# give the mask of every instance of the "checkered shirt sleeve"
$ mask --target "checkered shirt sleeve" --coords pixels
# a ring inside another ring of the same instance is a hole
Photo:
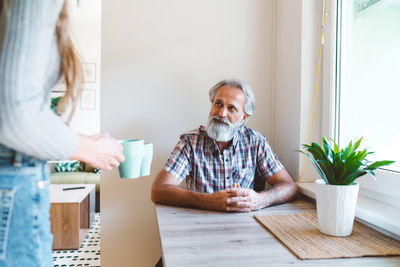
[[[278,159],[276,155],[273,151],[269,144],[264,136],[263,137],[259,146],[258,147],[258,153],[257,166],[259,173],[265,179],[267,179],[275,174],[284,168],[280,161]]]
[[[164,167],[164,169],[176,178],[180,183],[184,179],[189,175],[191,168],[190,159],[191,152],[190,154],[191,148],[185,137],[181,135],[181,139],[175,147],[168,160]]]

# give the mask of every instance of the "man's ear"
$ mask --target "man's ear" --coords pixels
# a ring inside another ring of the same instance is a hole
[[[244,113],[243,117],[242,122],[245,122],[249,116],[248,114]]]

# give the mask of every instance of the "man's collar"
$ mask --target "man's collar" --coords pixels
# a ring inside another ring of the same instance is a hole
[[[232,147],[233,145],[235,149],[240,139],[240,137],[242,133],[243,129],[246,126],[242,125],[244,126],[241,126],[235,134],[233,138],[232,145]]]

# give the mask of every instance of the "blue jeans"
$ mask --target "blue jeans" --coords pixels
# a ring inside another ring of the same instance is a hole
[[[20,267],[41,266],[53,266],[52,251],[52,245],[53,239],[50,231],[49,208],[50,210],[49,195],[49,172],[45,161],[40,160],[24,155],[19,152],[15,153],[11,150],[1,145],[0,146],[0,267],[5,266],[16,266]]]

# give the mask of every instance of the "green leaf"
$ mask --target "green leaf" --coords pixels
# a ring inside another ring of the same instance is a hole
[[[329,138],[333,144],[334,148],[333,152],[335,153],[333,154],[337,154],[341,151],[340,150],[337,144],[333,138]]]
[[[323,160],[327,159],[327,157],[322,148],[317,144],[313,142],[312,144],[312,148],[313,150],[311,151],[315,151],[316,155],[317,153],[319,157],[319,159],[325,159]]]
[[[325,182],[325,183],[329,184],[329,183],[325,175],[318,165],[316,161],[308,154],[303,152],[303,154],[305,154],[310,160],[315,167],[321,177]]]
[[[325,137],[323,137],[323,143],[324,151],[327,156],[328,160],[331,160],[329,161],[333,162],[333,153],[332,149],[327,141]]]
[[[366,170],[364,169],[360,172],[359,172],[356,178],[358,178],[362,176],[367,174],[367,173],[371,174],[374,180],[376,180],[376,177],[374,172],[370,170]]]
[[[377,161],[367,166],[368,167],[363,170],[374,170],[380,167],[384,166],[389,165],[395,162],[396,161],[383,160],[385,161]]]
[[[353,147],[352,151],[355,152],[353,151],[357,151],[356,150],[360,145],[361,142],[363,138],[362,136],[359,140],[357,140]]]
[[[352,141],[350,141],[349,145],[346,147],[343,153],[343,157],[346,158],[349,152],[350,154],[352,150]]]
[[[326,160],[317,160],[316,162],[318,163],[325,175],[330,184],[333,183],[335,183],[335,174],[332,163]]]
[[[339,178],[340,181],[344,181],[345,184],[348,181],[349,177],[353,177],[354,175],[354,179],[356,178],[355,175],[362,165],[361,161],[357,160],[351,160],[353,161],[346,162],[345,166]]]

